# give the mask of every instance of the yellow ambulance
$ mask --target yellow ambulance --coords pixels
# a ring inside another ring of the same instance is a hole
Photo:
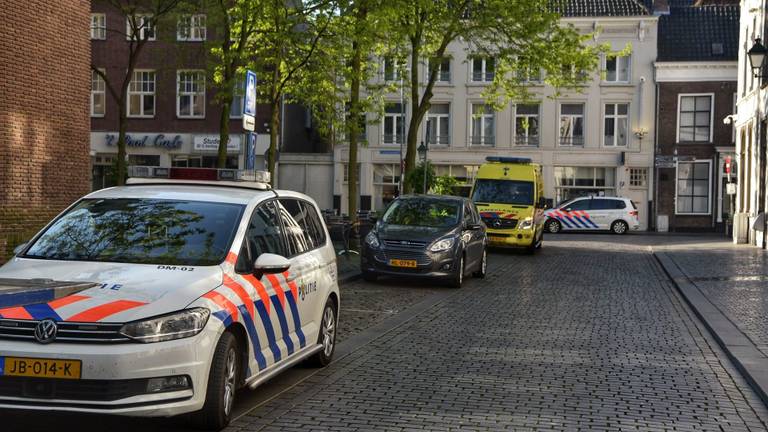
[[[544,196],[541,166],[526,158],[489,156],[486,163],[480,166],[472,189],[471,196],[487,229],[488,242],[490,247],[521,247],[532,253],[542,245],[545,218],[543,213],[546,203]]]

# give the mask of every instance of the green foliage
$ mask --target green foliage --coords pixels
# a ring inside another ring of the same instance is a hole
[[[420,163],[415,169],[407,173],[404,181],[407,188],[416,193],[422,193],[424,188],[424,177],[426,172],[427,179],[426,185],[427,191],[431,190],[435,184],[436,177],[433,166],[428,161],[426,164]]]
[[[430,192],[440,195],[455,195],[454,189],[459,183],[457,179],[449,175],[445,175],[443,176],[437,176],[434,180],[434,182]]]

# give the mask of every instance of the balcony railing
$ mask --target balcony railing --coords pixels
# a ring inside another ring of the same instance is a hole
[[[450,136],[448,135],[439,135],[437,136],[430,136],[429,139],[429,144],[434,145],[449,145],[450,143]]]
[[[515,146],[520,146],[539,147],[539,135],[531,135],[527,136],[521,135],[517,135],[515,138]]]
[[[472,77],[473,82],[488,82],[493,81],[495,74],[494,72],[473,72]]]
[[[584,136],[564,136],[559,138],[560,146],[584,146]]]
[[[445,83],[446,82],[450,82],[451,78],[451,76],[450,71],[439,71],[437,75],[437,82],[441,82]]]
[[[400,144],[404,143],[404,135],[402,134],[384,134],[383,138],[383,142],[386,144]]]
[[[470,144],[473,146],[495,146],[495,136],[484,136],[480,135],[478,136],[470,136]]]

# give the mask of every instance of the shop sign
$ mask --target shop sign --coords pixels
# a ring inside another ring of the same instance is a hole
[[[198,135],[193,138],[193,147],[195,151],[218,151],[220,140],[220,135]],[[227,152],[240,152],[241,141],[240,136],[236,135],[230,135],[227,145]]]
[[[180,135],[176,135],[172,137],[168,137],[164,134],[136,136],[128,135],[125,136],[126,147],[150,147],[170,149],[179,149],[182,145],[182,139]],[[114,134],[105,135],[106,146],[117,146],[118,136]]]

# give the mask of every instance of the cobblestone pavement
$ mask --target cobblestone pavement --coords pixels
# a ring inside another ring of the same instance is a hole
[[[740,329],[756,346],[764,354],[768,356],[768,254],[757,248],[727,244],[717,244],[706,250],[674,247],[666,247],[665,251],[708,299]]]
[[[665,241],[637,236],[623,237],[574,235],[549,237],[540,255],[496,254],[491,258],[487,280],[472,280],[450,298],[237,420],[227,431],[370,430],[765,430],[768,412],[678,296],[653,259],[647,245]]]

